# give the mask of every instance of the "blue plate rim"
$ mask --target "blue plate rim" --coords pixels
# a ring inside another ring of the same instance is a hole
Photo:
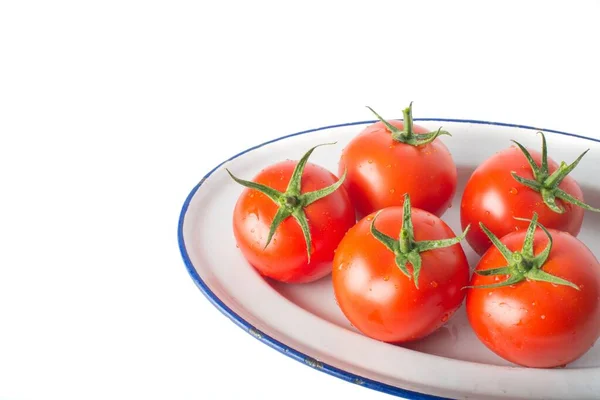
[[[181,210],[178,223],[178,243],[181,255],[188,273],[196,285],[208,300],[222,313],[238,326],[263,343],[285,355],[310,367],[338,378],[367,388],[409,400],[451,400],[453,399],[418,392],[390,385],[348,372],[317,360],[279,341],[259,330],[228,307],[222,300],[217,297],[199,275],[193,265],[187,251],[183,236],[183,225],[191,200],[202,185],[212,174],[224,164],[245,154],[269,144],[293,137],[314,132],[343,127],[370,124],[377,122],[377,120],[366,120],[330,125],[306,130],[282,136],[262,143],[244,150],[220,163],[208,172],[191,191],[186,198]],[[581,135],[551,129],[537,128],[532,126],[516,124],[467,119],[431,118],[414,118],[414,121],[449,122],[456,123],[467,123],[483,125],[490,125],[541,131],[545,133],[551,133],[578,138],[600,143],[600,140]]]

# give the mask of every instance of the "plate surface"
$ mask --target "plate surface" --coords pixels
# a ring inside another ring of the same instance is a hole
[[[252,148],[224,162],[208,173],[191,192],[181,211],[178,234],[182,257],[193,280],[210,301],[236,324],[267,345],[309,366],[351,382],[377,390],[411,399],[450,398],[504,399],[521,398],[548,399],[600,399],[600,346],[599,342],[580,359],[563,369],[529,369],[516,366],[497,356],[480,343],[469,326],[463,307],[439,330],[423,340],[404,346],[387,344],[366,337],[353,328],[336,305],[329,276],[312,284],[296,285],[280,284],[261,277],[245,260],[236,246],[230,221],[235,202],[243,189],[226,174],[226,167],[242,179],[250,179],[267,165],[285,159],[299,159],[308,148],[320,143],[337,141],[337,145],[320,147],[309,160],[336,172],[341,149],[373,120],[321,128],[289,135]],[[541,146],[540,137],[532,127],[477,121],[430,119],[418,119],[419,124],[433,130],[443,125],[454,137],[442,137],[457,165],[459,182],[453,205],[442,217],[456,233],[460,231],[459,213],[460,197],[467,179],[478,164],[494,153],[509,146],[511,138],[536,149]],[[584,149],[591,148],[591,152],[572,174],[582,187],[586,201],[593,205],[600,204],[600,187],[597,183],[598,164],[593,160],[600,156],[600,140],[545,129],[550,155],[556,161],[573,161]],[[595,237],[600,229],[600,216],[587,211],[579,238],[599,257],[600,244]],[[472,269],[476,264],[477,256],[464,241],[463,245]]]

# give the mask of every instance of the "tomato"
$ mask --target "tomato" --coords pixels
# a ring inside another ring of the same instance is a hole
[[[245,258],[263,275],[279,281],[291,283],[302,283],[317,280],[329,274],[335,249],[347,230],[355,223],[354,211],[350,198],[342,185],[343,177],[339,181],[334,174],[320,166],[306,162],[314,148],[307,152],[300,161],[284,161],[271,165],[264,169],[251,181],[244,181],[231,175],[233,179],[246,187],[236,203],[233,215],[233,230],[237,244]]]
[[[588,351],[600,335],[600,265],[590,250],[580,241],[568,233],[550,229],[545,231],[537,229],[532,221],[528,230],[511,233],[498,241],[504,248],[504,254],[496,247],[491,247],[480,260],[471,281],[472,288],[467,291],[466,308],[469,321],[478,338],[491,350],[505,359],[522,366],[543,368],[563,366],[575,360]]]
[[[356,207],[359,218],[365,215],[386,207],[402,205],[404,193],[409,193],[413,206],[441,216],[449,207],[456,190],[457,178],[457,170],[449,150],[437,136],[449,133],[444,131],[428,132],[425,128],[412,124],[412,106],[404,110],[404,123],[399,121],[385,121],[373,111],[380,121],[369,126],[353,139],[343,150],[339,164],[339,174],[347,169],[347,177],[344,184]]]
[[[425,337],[443,325],[461,305],[466,292],[461,289],[469,283],[469,267],[465,254],[459,242],[464,236],[456,238],[450,227],[435,215],[420,209],[410,207],[410,199],[407,195],[402,207],[390,207],[365,217],[350,229],[337,248],[333,264],[332,280],[336,299],[341,309],[350,322],[365,335],[386,342],[400,343]]]
[[[546,141],[542,134],[543,141],[542,153],[525,148],[518,144],[497,153],[478,166],[467,183],[461,201],[461,226],[473,225],[466,238],[469,244],[480,256],[488,249],[491,243],[477,223],[482,222],[497,236],[502,237],[513,231],[526,229],[527,223],[512,217],[531,218],[534,212],[538,214],[540,223],[550,229],[565,231],[576,237],[581,229],[585,209],[596,211],[600,211],[584,204],[582,190],[574,179],[567,175],[580,161],[583,154],[572,164],[559,166],[555,161],[547,157]]]

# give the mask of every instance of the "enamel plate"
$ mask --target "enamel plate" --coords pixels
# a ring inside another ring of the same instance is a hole
[[[265,166],[286,159],[299,159],[307,149],[317,144],[333,142],[337,145],[319,147],[309,160],[337,173],[337,165],[342,148],[373,120],[319,128],[286,136],[249,149],[224,162],[208,173],[191,192],[183,205],[178,230],[180,250],[190,276],[208,299],[237,325],[259,340],[282,353],[318,370],[365,387],[410,399],[450,398],[455,399],[600,399],[600,344],[595,346],[579,360],[561,369],[534,369],[518,367],[498,357],[479,342],[468,323],[463,306],[445,325],[429,337],[409,345],[398,346],[377,341],[360,334],[346,319],[336,304],[329,276],[311,284],[297,285],[280,284],[261,277],[246,261],[236,247],[231,222],[234,205],[243,188],[231,180],[225,170],[226,166],[238,177],[250,180]],[[458,169],[458,188],[452,207],[442,217],[456,232],[460,232],[459,212],[462,189],[475,167],[494,153],[511,145],[509,139],[514,139],[529,147],[540,148],[541,140],[536,128],[478,121],[419,119],[419,124],[433,130],[442,126],[454,136],[441,138],[451,152]],[[591,148],[590,153],[572,174],[582,188],[587,203],[600,205],[600,190],[597,159],[600,155],[600,140],[545,129],[550,155],[557,162],[574,160],[584,149]],[[599,257],[600,245],[596,237],[600,226],[600,216],[587,211],[579,238]],[[462,241],[472,269],[478,258],[467,243]]]

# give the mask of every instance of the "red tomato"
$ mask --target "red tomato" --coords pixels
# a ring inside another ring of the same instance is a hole
[[[566,280],[576,287],[524,277],[522,281],[506,286],[494,288],[474,288],[468,290],[466,308],[470,324],[481,341],[496,354],[514,363],[529,367],[550,367],[563,366],[582,356],[600,336],[600,265],[589,249],[580,241],[568,233],[549,229],[553,242],[549,255],[541,268],[544,273]],[[507,261],[496,247],[491,247],[483,256],[475,269],[479,272],[506,266]],[[512,253],[520,250],[525,240],[526,232],[521,231],[511,233],[500,240]],[[474,273],[470,285],[496,285],[506,280],[510,275],[499,274],[484,276]],[[544,232],[537,230],[533,236],[533,254],[539,256],[550,242]]]
[[[420,255],[421,265],[417,288],[415,281],[415,269],[412,262],[407,262],[408,278],[401,270],[396,262],[400,249],[392,251],[369,231],[376,214],[368,215],[351,228],[338,246],[333,263],[333,287],[338,304],[349,321],[364,334],[375,339],[387,342],[400,343],[425,337],[443,325],[459,307],[466,293],[462,288],[467,285],[469,278],[469,266],[462,248],[452,230],[441,219],[426,211],[415,208],[411,210],[414,229],[413,253],[416,242],[455,238],[453,246],[423,251]],[[376,230],[389,236],[388,240],[397,240],[402,228],[407,225],[403,222],[403,207],[392,207],[382,210],[375,219]]]
[[[489,248],[491,243],[477,223],[482,222],[498,237],[502,237],[513,231],[527,228],[527,222],[516,220],[512,217],[531,218],[534,213],[539,214],[539,222],[547,228],[565,231],[576,237],[581,229],[584,214],[582,204],[577,205],[561,199],[560,192],[555,197],[556,206],[563,209],[562,213],[552,209],[546,204],[540,191],[527,186],[517,181],[511,174],[514,170],[517,176],[534,182],[536,181],[534,171],[523,151],[518,147],[510,147],[494,155],[477,167],[466,185],[461,202],[461,222],[463,227],[470,225],[474,228],[467,234],[467,241],[476,252],[481,255]],[[583,193],[574,179],[565,175],[554,190],[561,190],[580,202],[583,202]],[[528,149],[536,168],[540,168],[543,162],[542,153]],[[550,177],[559,169],[559,165],[551,159],[547,159],[548,170],[545,178]],[[583,205],[587,209],[599,211],[588,206]],[[540,181],[545,181],[542,175]],[[579,163],[580,157],[574,164]],[[567,170],[566,164],[562,169]]]
[[[287,204],[302,201],[302,195],[317,191],[335,184],[339,180],[330,171],[311,163],[306,163],[301,175],[299,196],[285,194],[298,162],[294,161],[283,161],[267,167],[254,177],[253,182],[276,190],[282,195],[281,202],[276,202],[259,190],[247,187],[239,198],[235,206],[233,217],[234,234],[238,245],[245,258],[263,275],[283,282],[296,283],[310,282],[322,278],[331,272],[331,263],[335,249],[347,230],[355,223],[354,209],[348,195],[342,185],[333,192],[307,206]],[[293,214],[294,210],[304,212],[310,237],[310,261],[307,251],[307,240],[299,222]],[[293,212],[280,222],[267,246],[270,230],[276,215],[281,209]],[[297,199],[286,203],[286,196]],[[237,180],[241,183],[246,181]]]
[[[457,170],[451,155],[445,145],[438,138],[427,144],[415,145],[400,141],[400,134],[396,140],[391,129],[381,121],[367,127],[346,146],[342,153],[339,165],[339,174],[347,169],[347,177],[344,184],[350,195],[360,217],[386,207],[402,205],[404,193],[409,193],[413,206],[441,216],[449,207],[456,190],[457,178]],[[404,111],[407,124],[414,137],[418,138],[429,130],[413,124],[410,108]],[[405,130],[404,122],[385,121],[398,131]]]

